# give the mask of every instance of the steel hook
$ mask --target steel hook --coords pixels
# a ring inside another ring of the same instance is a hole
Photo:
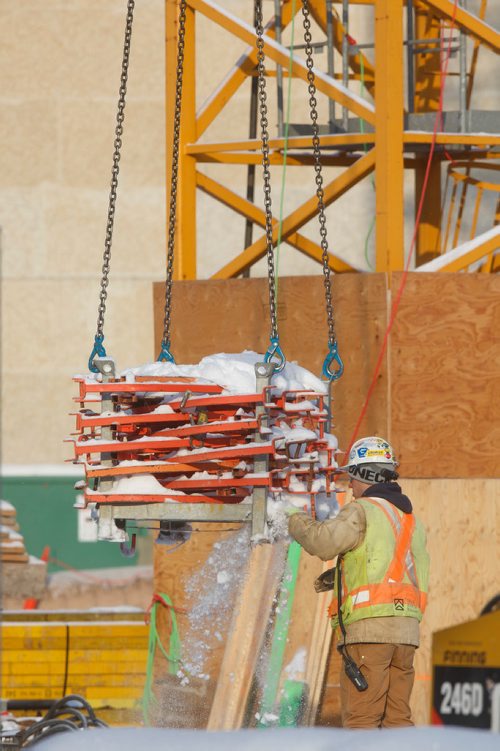
[[[332,381],[339,379],[342,375],[344,370],[343,362],[338,353],[337,341],[329,342],[329,351],[324,361],[322,371],[324,377],[329,380]],[[336,369],[331,369],[334,364],[338,365]]]
[[[161,350],[159,355],[157,359],[158,362],[167,362],[175,364],[175,360],[174,357],[170,351],[170,341],[162,342]]]
[[[270,339],[270,345],[264,356],[264,362],[271,363],[274,367],[274,373],[278,373],[282,371],[286,363],[286,358],[279,343],[279,337],[272,337]],[[277,358],[277,362],[273,362],[273,358]]]
[[[130,558],[134,556],[136,552],[136,539],[137,535],[134,533],[131,535],[130,544],[127,542],[120,542],[120,550],[123,556]]]
[[[96,334],[95,336],[93,348],[89,358],[88,365],[90,371],[96,373],[100,372],[96,365],[94,364],[94,360],[96,356],[101,357],[106,357],[106,352],[103,344],[104,334],[99,334],[101,335]]]

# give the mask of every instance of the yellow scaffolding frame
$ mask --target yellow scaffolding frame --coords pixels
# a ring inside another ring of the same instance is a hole
[[[328,148],[322,159],[323,165],[346,168],[325,186],[325,207],[333,203],[373,171],[376,178],[376,198],[375,247],[376,271],[395,271],[404,269],[404,169],[414,170],[416,202],[420,198],[433,133],[404,129],[404,49],[403,28],[405,0],[351,0],[350,5],[374,6],[375,66],[369,61],[358,47],[349,48],[350,78],[363,78],[366,94],[374,98],[374,105],[356,95],[333,77],[315,68],[317,90],[372,126],[369,133],[334,133],[321,136],[321,145]],[[210,0],[187,0],[176,237],[175,279],[197,278],[196,237],[196,194],[199,189],[260,227],[265,227],[264,213],[251,202],[197,169],[197,164],[210,163],[249,165],[261,163],[260,139],[207,143],[200,143],[201,137],[246,80],[255,74],[257,55],[254,28]],[[500,49],[500,33],[484,21],[487,0],[483,0],[478,17],[449,0],[413,0],[416,39],[429,39],[430,52],[415,55],[415,92],[413,108],[416,113],[437,111],[442,73],[438,51],[442,23],[452,24],[474,40],[471,70],[468,74],[467,98],[469,102],[478,52],[482,45],[498,53]],[[195,14],[200,14],[250,46],[197,113],[196,109],[196,57]],[[439,153],[432,164],[416,244],[415,263],[420,268],[439,254],[441,246],[442,196],[441,161],[446,157]],[[165,0],[166,34],[167,177],[171,168],[177,37],[178,0]],[[317,196],[311,187],[311,196],[282,220],[281,239],[313,260],[321,261],[321,246],[298,232],[317,212]],[[456,159],[468,159],[473,146],[481,159],[499,156],[500,134],[437,132],[436,145],[453,147]],[[308,81],[305,60],[276,41],[276,25],[273,17],[266,26],[265,57],[286,70],[290,66],[292,76]],[[266,253],[266,239],[264,233],[216,272],[212,278],[225,279],[240,276]],[[312,165],[311,136],[289,137],[287,161],[288,165]],[[494,254],[500,247],[500,235],[486,238],[484,270],[495,271]],[[311,14],[324,32],[327,28],[325,0],[309,0]],[[270,138],[270,164],[283,165],[284,138]],[[330,266],[337,274],[355,270],[330,252]],[[292,0],[282,0],[282,30],[292,22]],[[339,20],[334,24],[333,45],[341,52],[345,30]],[[454,270],[466,270],[468,254],[453,263]],[[277,243],[279,226],[275,223],[272,240]],[[296,13],[301,12],[301,0],[295,0]]]

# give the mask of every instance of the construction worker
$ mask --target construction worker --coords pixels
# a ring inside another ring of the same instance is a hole
[[[397,482],[397,463],[391,444],[379,437],[366,437],[355,442],[350,451],[347,465],[339,469],[348,472],[354,500],[343,507],[335,517],[318,523],[302,512],[290,513],[289,534],[309,553],[327,562],[339,556],[336,568],[323,573],[314,583],[317,592],[333,589],[333,600],[329,611],[333,627],[340,627],[338,646],[344,665],[340,677],[342,725],[348,728],[396,727],[413,725],[409,702],[414,680],[414,653],[419,644],[419,625],[426,603],[429,564],[424,527],[413,515],[411,503]]]

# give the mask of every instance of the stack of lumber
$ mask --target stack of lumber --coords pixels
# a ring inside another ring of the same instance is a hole
[[[29,556],[26,550],[23,537],[19,530],[19,526],[16,519],[16,511],[13,505],[5,500],[0,500],[0,563],[2,567],[2,595],[19,598],[40,598],[46,586],[46,564],[33,556]]]
[[[19,527],[16,520],[16,512],[14,507],[7,501],[1,499],[0,504],[0,563],[10,562],[17,563],[24,563],[28,562],[28,555],[25,549],[23,537],[19,532]]]
[[[83,696],[98,711],[98,716],[108,722],[129,723],[140,721],[140,705],[146,678],[149,628],[144,621],[144,611],[112,611],[106,612],[80,611],[18,612],[5,613],[0,628],[2,647],[1,681],[3,694],[10,699],[58,699],[73,693]]]
[[[285,632],[279,637],[286,641],[281,662],[274,664],[274,669],[279,671],[279,677],[275,676],[277,687],[275,702],[267,718],[255,713],[260,701],[261,665],[270,660],[269,650],[276,617],[274,610],[278,599],[283,577],[291,577],[284,565],[283,550],[280,544],[253,547],[246,574],[234,611],[207,725],[208,730],[232,730],[255,725],[256,716],[262,726],[280,724],[280,704],[284,696],[284,687],[288,678],[303,686],[305,699],[298,725],[315,725],[320,708],[322,694],[327,674],[333,634],[327,614],[331,593],[315,594],[312,581],[329,566],[301,550],[293,602]]]

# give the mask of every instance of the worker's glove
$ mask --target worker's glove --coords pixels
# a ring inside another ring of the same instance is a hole
[[[284,513],[289,517],[293,515],[302,511],[301,509],[295,506],[291,505],[284,507]]]
[[[314,582],[314,587],[316,592],[319,593],[332,590],[334,589],[336,568],[334,567],[327,570],[320,575]]]

